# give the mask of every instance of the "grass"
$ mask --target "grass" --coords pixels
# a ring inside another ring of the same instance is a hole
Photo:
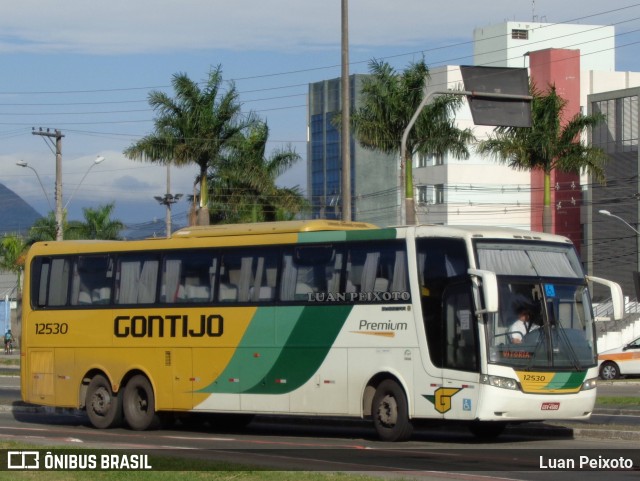
[[[4,358],[0,357],[0,367],[5,366],[19,366],[20,362],[20,360],[19,359],[9,358]]]
[[[596,400],[596,407],[618,407],[633,408],[640,409],[640,398],[634,397],[605,396],[598,396]]]
[[[214,472],[198,471],[164,471],[142,472],[102,472],[98,471],[86,472],[8,472],[0,473],[0,481],[29,480],[38,481],[46,479],[48,481],[85,481],[89,478],[93,481],[118,481],[122,480],[147,481],[160,481],[187,480],[194,481],[205,480],[228,481],[351,481],[355,480],[370,481],[380,481],[380,479],[368,476],[350,475],[335,473],[280,472],[270,471],[218,471]]]

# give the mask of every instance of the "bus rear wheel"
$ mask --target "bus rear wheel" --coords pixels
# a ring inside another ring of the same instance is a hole
[[[155,398],[152,386],[148,379],[142,375],[136,375],[129,380],[124,388],[123,399],[123,406],[124,418],[131,429],[139,431],[156,428],[160,423],[159,417],[155,410]]]
[[[408,405],[406,396],[403,389],[394,380],[383,380],[377,388],[373,398],[372,411],[374,426],[381,440],[390,442],[403,441],[407,440],[411,435],[413,429],[408,416]]]
[[[122,404],[120,396],[113,393],[109,381],[102,375],[98,374],[92,378],[87,389],[85,404],[86,411],[91,424],[98,429],[105,429],[117,427],[122,423]]]

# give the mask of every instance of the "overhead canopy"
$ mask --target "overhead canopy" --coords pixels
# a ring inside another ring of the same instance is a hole
[[[528,72],[526,68],[488,67],[480,66],[461,66],[461,71],[473,120],[476,125],[531,127],[531,98],[529,90]]]

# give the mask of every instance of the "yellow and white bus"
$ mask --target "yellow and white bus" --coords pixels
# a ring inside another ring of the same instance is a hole
[[[251,414],[370,417],[381,439],[393,441],[409,437],[414,419],[464,421],[476,435],[497,435],[510,422],[589,417],[594,405],[598,372],[594,322],[588,284],[571,241],[554,235],[485,227],[418,226],[381,229],[369,224],[317,220],[187,228],[176,232],[170,240],[41,242],[31,246],[26,263],[23,314],[21,388],[23,401],[44,405],[84,409],[95,428],[109,428],[123,423],[136,430],[150,429],[164,416]],[[516,342],[510,327],[520,307],[525,305],[535,325]],[[618,313],[623,302],[618,284],[594,279],[610,287]]]

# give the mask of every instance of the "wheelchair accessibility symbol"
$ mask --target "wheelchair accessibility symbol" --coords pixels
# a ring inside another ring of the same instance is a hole
[[[463,398],[463,410],[466,411],[471,411],[472,409],[472,403],[471,399],[469,399],[465,398],[464,400]]]

